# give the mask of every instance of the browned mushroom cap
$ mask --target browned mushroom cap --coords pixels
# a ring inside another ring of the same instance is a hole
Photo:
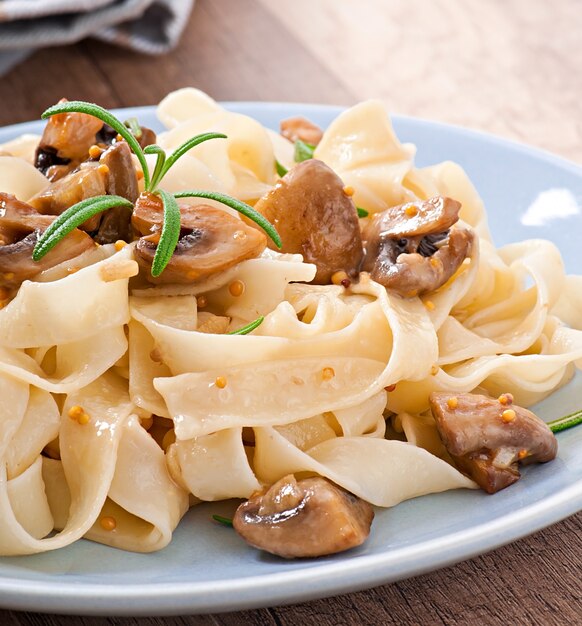
[[[95,141],[96,134],[103,128],[103,121],[89,115],[77,112],[72,113],[64,113],[52,116],[47,123],[37,149],[35,159],[35,167],[46,174],[49,167],[56,165],[65,165],[73,162],[72,168],[86,158],[90,147]],[[67,102],[65,98],[59,102]]]
[[[404,296],[409,297],[433,291],[445,283],[453,275],[470,252],[474,236],[470,230],[455,227],[461,204],[450,198],[437,196],[426,201],[409,203],[388,209],[370,219],[364,227],[362,234],[365,251],[362,269],[369,272],[374,280]]]
[[[317,147],[323,136],[323,130],[318,126],[306,118],[301,116],[295,116],[280,121],[280,134],[292,142],[299,140]]]
[[[265,492],[255,496],[238,507],[233,520],[234,529],[252,546],[286,558],[323,556],[343,551],[361,545],[368,537],[374,513],[371,505],[323,478],[317,477],[297,481],[292,474],[278,481]]]
[[[317,273],[313,283],[328,284],[333,274],[342,270],[352,277],[357,274],[363,254],[360,232],[356,208],[350,196],[344,192],[344,183],[324,162],[314,159],[309,159],[295,166],[264,196],[255,204],[255,209],[261,213],[274,225],[282,239],[282,252],[302,254],[306,262],[317,265]],[[270,246],[275,249],[274,243],[269,242]]]
[[[247,259],[257,257],[266,247],[266,235],[226,212],[207,205],[181,205],[181,235],[173,255],[162,274],[158,277],[151,276],[151,266],[156,250],[163,219],[163,210],[160,198],[151,194],[142,194],[136,204],[132,220],[135,228],[142,234],[149,232],[153,234],[141,237],[136,247],[135,253],[137,262],[146,272],[146,279],[154,283],[191,283],[217,272],[223,271]]]
[[[530,411],[513,404],[512,394],[504,394],[497,399],[475,394],[453,394],[442,392],[433,392],[430,396],[430,405],[440,435],[446,448],[461,471],[465,472],[488,493],[494,493],[516,482],[520,477],[518,463],[546,462],[555,458],[557,451],[557,440],[546,424]]]

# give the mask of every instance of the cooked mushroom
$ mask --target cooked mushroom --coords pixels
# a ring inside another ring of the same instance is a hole
[[[53,215],[59,215],[73,205],[87,198],[106,194],[106,174],[99,170],[98,162],[87,162],[77,170],[58,180],[49,184],[45,189],[30,199],[29,203],[42,214]],[[84,224],[84,229],[90,231],[95,229],[99,222],[99,215]]]
[[[133,202],[137,199],[139,192],[137,176],[129,147],[126,142],[117,142],[101,154],[99,161],[86,161],[78,169],[51,183],[46,188],[31,199],[29,203],[41,213],[51,215],[59,215],[71,206],[85,199],[106,194],[117,194]],[[130,221],[131,217],[131,210],[126,208],[110,209],[104,216],[97,215],[86,221],[81,228],[91,233],[99,228],[96,238],[97,243],[110,243],[119,239],[130,241],[131,231]]]
[[[252,546],[286,558],[323,556],[347,550],[362,544],[368,537],[374,513],[370,504],[321,477],[315,477],[297,481],[292,474],[283,478],[266,490],[253,497],[238,507],[233,520],[234,529]]]
[[[19,200],[13,195],[0,192],[0,245],[12,244],[37,229],[44,231],[52,222],[54,217],[39,214],[33,207],[26,203]]]
[[[306,118],[301,116],[295,116],[280,121],[280,134],[292,142],[299,140],[317,147],[322,138],[323,132],[321,128]]]
[[[557,440],[547,425],[532,412],[513,404],[512,394],[503,394],[497,399],[475,394],[453,394],[442,392],[433,392],[430,396],[430,405],[440,435],[446,448],[461,471],[467,474],[488,493],[494,493],[516,482],[520,477],[518,463],[546,462],[555,458],[557,451]]]
[[[31,278],[42,271],[80,254],[94,246],[93,242],[89,236],[78,230],[74,230],[63,240],[62,244],[57,246],[47,254],[38,262],[32,261],[32,252],[38,240],[40,232],[44,231],[53,221],[54,217],[39,214],[29,205],[8,194],[0,193],[0,287],[10,290],[17,288],[24,280]]]
[[[461,206],[459,202],[447,197],[436,196],[428,200],[396,206],[373,216],[363,228],[362,237],[366,254],[361,269],[369,272],[374,280],[406,297],[410,297],[433,291],[444,284],[457,270],[465,258],[469,255],[474,237],[472,231],[455,226]]]
[[[95,142],[96,135],[103,127],[102,121],[90,115],[76,112],[58,114],[49,118],[38,146],[35,157],[35,166],[42,172],[46,174],[49,167],[57,165],[65,165],[72,164],[70,169],[74,169],[79,163],[87,158],[89,149]],[[65,98],[59,102],[66,102]]]
[[[162,274],[158,277],[151,276],[151,267],[159,239],[163,217],[163,207],[159,197],[145,193],[139,197],[134,209],[132,220],[134,227],[142,235],[135,249],[135,255],[139,265],[146,270],[146,279],[154,283],[191,283],[217,272],[223,271],[244,260],[258,256],[266,248],[266,235],[226,212],[207,205],[190,206],[186,204],[180,205],[181,217],[181,235],[172,257]]]
[[[122,196],[134,203],[137,199],[139,194],[138,179],[129,147],[125,141],[116,143],[107,149],[100,157],[99,164],[107,167],[108,172],[106,176],[106,194]],[[131,221],[132,209],[127,207],[114,207],[103,214],[95,240],[98,244],[105,244],[114,242],[118,240],[131,241],[132,234]]]
[[[255,206],[276,228],[282,240],[282,252],[301,253],[305,261],[317,265],[317,273],[313,283],[328,284],[335,273],[343,271],[350,277],[357,275],[363,254],[360,232],[356,208],[350,196],[344,192],[344,183],[324,162],[314,159],[309,159],[295,166],[277,183],[275,187],[259,200]]]

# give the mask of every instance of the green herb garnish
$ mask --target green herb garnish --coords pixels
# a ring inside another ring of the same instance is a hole
[[[570,414],[546,423],[553,433],[557,433],[562,431],[573,427],[578,425],[582,423],[582,410],[580,410]]]
[[[287,174],[288,170],[276,159],[275,160],[275,167],[277,174],[281,177],[285,176]]]
[[[295,162],[299,163],[309,159],[312,159],[314,155],[315,147],[314,145],[304,142],[298,139],[294,145],[294,158]]]
[[[53,222],[44,232],[37,243],[33,251],[32,257],[34,261],[38,261],[53,248],[69,233],[88,219],[99,213],[110,208],[121,206],[128,207],[133,207],[133,203],[122,197],[114,195],[100,196],[83,200],[65,211],[57,218]]]
[[[219,515],[211,515],[212,519],[217,522],[225,526],[233,528],[233,521],[231,518],[227,518]]]
[[[162,148],[155,144],[142,148],[136,138],[141,136],[142,131],[136,119],[132,118],[123,123],[107,110],[95,104],[81,101],[71,101],[55,105],[46,110],[41,117],[45,119],[57,114],[78,112],[88,114],[101,120],[110,126],[126,141],[138,160],[143,170],[145,191],[157,195],[161,198],[164,210],[162,231],[152,265],[151,274],[158,277],[170,261],[179,239],[180,229],[180,212],[176,198],[197,197],[215,200],[236,210],[254,222],[264,230],[280,249],[281,240],[276,230],[269,221],[247,204],[227,195],[211,191],[195,190],[171,194],[159,188],[159,184],[176,161],[194,147],[208,140],[226,138],[224,134],[211,132],[198,135],[185,142],[168,156]],[[132,203],[118,196],[107,195],[90,198],[70,207],[43,233],[33,251],[33,260],[38,261],[70,232],[92,216],[114,207],[121,206],[131,207]],[[157,155],[153,173],[150,172],[145,154]]]
[[[142,129],[138,122],[137,118],[133,117],[126,120],[124,124],[132,133],[139,141],[142,135]]]
[[[260,316],[260,317],[243,327],[235,331],[232,331],[226,334],[233,335],[245,335],[251,332],[261,325],[264,320],[264,316]]]
[[[363,218],[368,217],[369,213],[368,211],[362,208],[358,207],[357,208],[357,213],[359,218]]]

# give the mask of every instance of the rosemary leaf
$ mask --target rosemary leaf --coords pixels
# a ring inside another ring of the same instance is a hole
[[[260,316],[259,318],[239,329],[226,334],[233,335],[245,335],[251,332],[261,325],[264,320],[264,316]]]
[[[553,433],[557,433],[562,431],[573,427],[578,425],[582,423],[582,409],[573,413],[549,422],[547,424],[550,429]]]
[[[181,145],[168,157],[164,166],[158,177],[152,177],[153,189],[163,178],[176,161],[194,147],[206,141],[219,138],[225,139],[228,137],[222,133],[208,132],[193,137]]]
[[[243,202],[230,196],[218,192],[199,190],[189,190],[173,194],[175,198],[196,197],[208,199],[216,201],[226,205],[234,209],[253,221],[265,231],[278,248],[281,248],[282,244],[281,238],[272,224],[262,215],[250,206]]]
[[[225,526],[233,528],[233,521],[231,518],[227,518],[219,515],[212,515],[212,519],[217,522]]]
[[[179,240],[181,219],[179,206],[173,195],[163,190],[159,189],[155,193],[161,197],[164,210],[163,224],[160,239],[158,243],[152,264],[151,272],[152,276],[156,277],[160,275],[166,267],[172,256]]]
[[[88,114],[101,120],[110,126],[120,134],[127,142],[139,161],[144,174],[144,185],[149,189],[150,179],[149,170],[147,164],[142,148],[130,130],[117,118],[110,112],[96,104],[82,101],[71,101],[56,104],[45,110],[41,117],[44,119],[58,114],[76,112]]]
[[[281,177],[285,176],[287,174],[288,170],[276,159],[275,160],[275,167],[277,174]]]
[[[311,144],[302,141],[298,139],[295,143],[294,156],[295,162],[299,163],[309,159],[312,159],[314,155],[315,147]]]
[[[368,211],[362,208],[358,207],[357,208],[357,213],[359,218],[363,218],[368,217],[369,213]]]
[[[86,199],[72,206],[61,214],[44,232],[35,246],[32,256],[34,261],[38,261],[60,242],[65,236],[88,219],[97,214],[114,207],[133,207],[133,203],[122,197],[114,195],[108,195],[106,196],[99,196]]]
[[[166,153],[158,144],[151,144],[144,149],[144,154],[156,154],[157,156],[155,167],[149,183],[145,188],[145,191],[155,191],[158,181],[161,179],[164,166],[166,162]]]
[[[131,131],[135,138],[139,140],[143,134],[142,129],[138,122],[137,118],[133,117],[128,119],[124,122],[125,126]]]

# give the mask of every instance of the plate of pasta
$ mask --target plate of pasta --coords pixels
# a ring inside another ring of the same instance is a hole
[[[350,108],[276,103],[220,103],[189,87],[168,95],[159,105],[111,112],[91,103],[63,100],[46,111],[41,121],[0,129],[0,416],[2,463],[0,486],[0,606],[62,613],[146,615],[222,611],[294,602],[366,588],[459,562],[538,530],[582,509],[582,432],[580,412],[582,337],[581,168],[543,152],[465,129],[389,114],[381,101],[371,100]]]

